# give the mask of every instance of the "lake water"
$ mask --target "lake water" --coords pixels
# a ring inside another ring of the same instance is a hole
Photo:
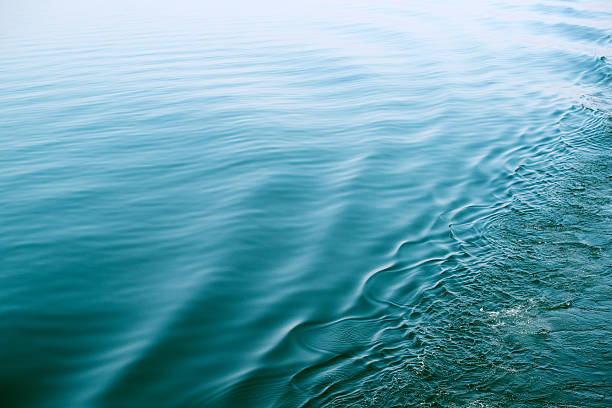
[[[0,406],[12,407],[612,407],[612,3],[604,1],[505,1],[427,2],[397,1],[227,2],[27,1],[0,4]]]

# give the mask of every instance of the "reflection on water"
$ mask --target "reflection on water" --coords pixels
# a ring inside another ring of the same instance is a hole
[[[1,5],[0,104],[0,339],[0,401],[2,406],[153,407],[157,406],[264,407],[370,406],[493,407],[604,407],[612,405],[611,313],[612,182],[610,92],[612,82],[610,4],[594,1],[538,1],[423,4],[401,1],[328,3],[230,2],[224,4],[111,2],[79,3],[63,0],[42,5],[30,2]]]

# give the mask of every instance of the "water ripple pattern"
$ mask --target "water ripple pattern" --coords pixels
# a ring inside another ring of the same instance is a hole
[[[7,407],[550,407],[612,407],[612,225],[612,5],[606,1],[579,0],[427,2],[401,1],[262,2],[126,1],[27,0],[0,4],[0,406]]]

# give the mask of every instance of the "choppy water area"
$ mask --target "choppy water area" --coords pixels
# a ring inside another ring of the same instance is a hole
[[[230,1],[223,4],[107,2],[4,2],[0,9],[0,406],[11,407],[604,407],[612,406],[612,308],[611,3],[594,1],[386,2],[250,3]]]

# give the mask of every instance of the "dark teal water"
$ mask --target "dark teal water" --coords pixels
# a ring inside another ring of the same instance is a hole
[[[0,407],[612,407],[612,62],[612,3],[595,1],[339,2],[225,2],[219,5],[191,2],[61,2],[2,2],[0,14]]]

